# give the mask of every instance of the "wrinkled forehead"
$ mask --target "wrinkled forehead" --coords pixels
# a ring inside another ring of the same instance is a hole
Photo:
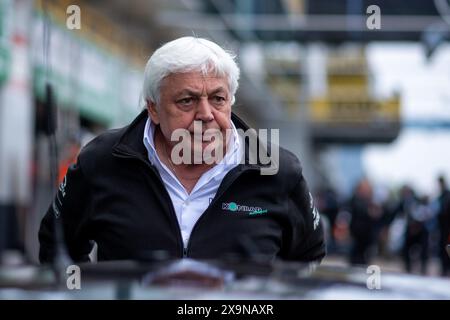
[[[172,73],[166,76],[163,80],[161,84],[161,89],[163,90],[172,89],[170,90],[191,89],[197,89],[197,90],[202,88],[210,90],[215,90],[219,88],[228,91],[230,90],[228,81],[227,77],[221,75],[214,72],[210,72],[204,73],[200,71],[187,71],[181,72]]]
[[[181,73],[182,74],[200,74],[206,77],[223,77],[228,78],[228,74],[221,68],[211,62],[208,62],[203,64],[195,66],[181,66],[178,68],[171,69],[168,75]]]

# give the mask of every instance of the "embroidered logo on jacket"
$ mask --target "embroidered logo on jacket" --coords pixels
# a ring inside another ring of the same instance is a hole
[[[249,213],[247,214],[251,216],[256,215],[260,215],[264,214],[268,212],[268,210],[257,206],[253,206],[241,205],[237,204],[234,202],[223,202],[222,205],[222,210],[224,210],[234,212],[244,212]]]
[[[310,207],[312,211],[313,219],[313,228],[315,231],[318,226],[320,221],[320,215],[317,209],[314,205],[314,203],[313,198],[311,193],[309,193],[310,201]]]

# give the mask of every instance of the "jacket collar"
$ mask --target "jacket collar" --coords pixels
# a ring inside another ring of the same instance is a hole
[[[113,154],[125,154],[141,158],[146,159],[146,153],[147,151],[144,145],[142,140],[145,126],[148,115],[147,110],[143,110],[129,125],[124,128],[124,131],[121,135],[118,141],[113,148]]]
[[[125,155],[139,158],[147,161],[147,150],[143,142],[143,138],[145,126],[148,116],[147,110],[143,110],[128,126],[124,128],[124,132],[120,137],[118,142],[113,146],[113,155]],[[245,162],[243,165],[247,168],[253,168],[258,169],[267,166],[260,163],[258,158],[258,164],[249,164],[249,145],[247,139],[245,142]],[[237,130],[242,129],[240,130],[246,131],[250,128],[242,119],[232,112],[231,118]],[[260,146],[259,142],[257,146]]]

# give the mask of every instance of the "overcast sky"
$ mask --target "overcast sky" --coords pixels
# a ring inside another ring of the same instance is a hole
[[[389,97],[394,90],[399,90],[402,98],[402,120],[443,119],[450,120],[450,45],[441,46],[437,50],[430,61],[426,60],[423,50],[420,44],[409,43],[401,44],[396,43],[388,44],[375,43],[368,46],[368,60],[374,76],[376,94]],[[398,186],[406,182],[411,183],[420,192],[429,194],[436,192],[436,176],[443,172],[450,181],[450,129],[444,130],[429,130],[412,128],[402,129],[398,138],[392,144],[376,145],[368,145],[365,149],[363,155],[363,164],[368,175],[372,180],[392,186]]]

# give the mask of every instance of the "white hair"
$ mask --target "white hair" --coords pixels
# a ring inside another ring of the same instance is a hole
[[[174,73],[180,73],[198,71],[205,75],[212,72],[216,76],[228,78],[229,89],[232,95],[231,104],[235,102],[235,94],[237,90],[240,71],[235,61],[235,54],[225,50],[215,43],[205,39],[193,37],[182,37],[167,43],[155,51],[148,61],[145,68],[144,79],[141,97],[145,105],[147,99],[155,103],[160,103],[160,91],[162,80],[167,76]]]

